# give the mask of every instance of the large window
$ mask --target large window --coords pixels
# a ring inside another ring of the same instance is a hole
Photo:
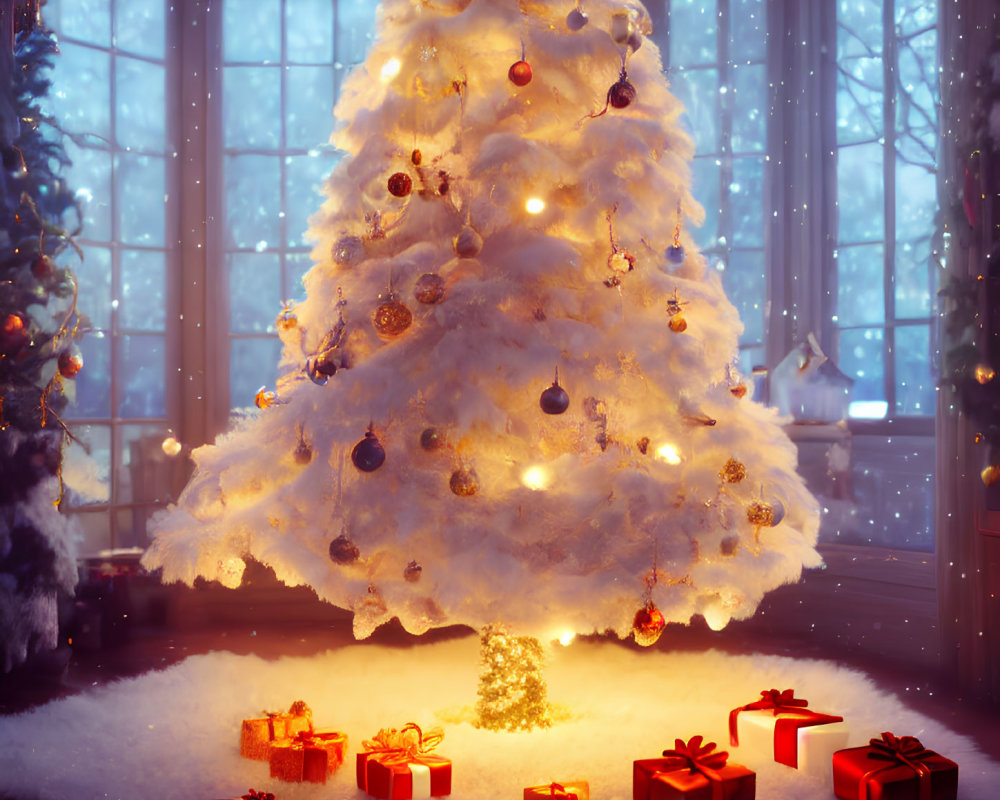
[[[767,274],[765,244],[764,178],[767,161],[768,90],[765,65],[767,41],[764,0],[669,0],[667,11],[667,28],[653,34],[663,49],[672,89],[687,109],[686,123],[697,150],[692,171],[692,191],[705,210],[705,223],[692,234],[711,264],[722,273],[727,295],[738,309],[745,327],[740,343],[744,373],[764,362]]]
[[[936,194],[938,75],[936,3],[925,0],[842,0],[837,7],[837,143],[839,224],[837,248],[838,284],[835,318],[841,367],[854,379],[854,415],[869,418],[933,416],[935,406],[935,388],[930,366],[935,360],[936,339],[932,323],[937,271],[933,265],[937,208]]]
[[[85,203],[80,307],[96,331],[83,342],[86,365],[78,381],[72,424],[108,478],[108,496],[96,502],[75,502],[91,530],[84,549],[145,544],[144,519],[178,484],[159,444],[168,433],[195,447],[224,429],[230,411],[251,406],[258,386],[276,386],[280,348],[273,326],[282,304],[302,294],[301,278],[312,262],[306,228],[321,201],[319,187],[339,155],[329,144],[334,100],[347,69],[362,60],[371,41],[376,3],[365,0],[221,0],[174,4],[160,0],[48,0],[44,15],[61,39],[51,108],[66,132],[73,166],[67,177]],[[906,506],[928,506],[933,484],[926,465],[933,403],[935,190],[937,38],[935,0],[841,0],[835,5],[778,0],[649,0],[647,4],[673,89],[688,109],[684,120],[696,144],[691,188],[705,210],[705,223],[692,233],[744,319],[741,367],[771,366],[809,331],[816,332],[831,357],[856,381],[853,412],[871,425],[917,421],[905,431],[922,435],[904,443],[907,468],[886,479],[862,460],[889,452],[878,443],[856,442],[856,497],[879,510],[861,514],[852,541],[931,548],[930,511],[923,530],[910,530]]]
[[[78,308],[90,321],[91,331],[80,342],[85,365],[75,382],[75,399],[66,412],[74,434],[89,446],[94,464],[107,485],[106,497],[69,497],[70,504],[80,513],[87,535],[86,549],[145,544],[145,519],[156,504],[155,463],[147,457],[164,437],[167,424],[168,281],[167,276],[167,179],[171,148],[167,119],[164,6],[163,0],[107,0],[92,2],[51,2],[45,8],[46,22],[59,33],[59,52],[47,109],[66,132],[65,146],[73,165],[67,177],[83,207],[83,230],[78,242],[85,256],[81,264],[70,249],[63,254],[77,274],[80,288]]]
[[[375,4],[361,0],[333,3],[328,0],[226,0],[223,6],[222,48],[223,52],[222,121],[224,156],[222,249],[228,278],[229,316],[228,382],[231,408],[249,406],[259,385],[275,385],[280,348],[273,323],[283,303],[301,294],[301,277],[311,265],[309,244],[305,237],[309,219],[321,202],[319,187],[336,162],[336,152],[328,143],[333,123],[333,104],[343,75],[351,66],[362,61],[371,41]]]

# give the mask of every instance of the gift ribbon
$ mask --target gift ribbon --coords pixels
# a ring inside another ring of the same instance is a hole
[[[773,710],[776,717],[781,712],[808,713],[815,713],[807,711],[808,701],[801,698],[795,698],[793,688],[782,691],[774,689],[760,691],[761,699],[732,710],[729,716],[729,724],[730,742],[732,746],[739,746],[737,720],[740,712],[747,710]]]
[[[676,739],[674,749],[663,751],[663,757],[674,761],[666,766],[673,768],[662,772],[666,773],[687,767],[692,773],[697,772],[704,776],[711,786],[712,800],[723,800],[723,778],[718,771],[725,767],[729,756],[728,751],[716,751],[717,744],[712,742],[702,745],[703,735],[693,736],[686,744],[682,739]]]
[[[934,751],[927,750],[916,737],[909,736],[897,737],[890,732],[883,732],[881,739],[871,739],[869,744],[872,749],[867,758],[891,762],[871,769],[862,776],[859,785],[859,800],[868,800],[868,783],[874,775],[897,766],[904,765],[914,770],[918,777],[918,800],[932,800],[931,771],[924,761],[927,757],[935,755]]]
[[[824,714],[807,709],[808,701],[801,698],[795,698],[793,689],[780,691],[772,689],[762,691],[760,700],[732,710],[729,717],[730,742],[732,746],[739,746],[737,718],[740,712],[746,710],[771,710],[776,718],[781,714],[792,715],[776,721],[773,742],[773,754],[775,762],[798,768],[798,732],[799,728],[844,721],[842,716]]]
[[[549,789],[549,798],[564,798],[564,800],[578,800],[578,795],[574,792],[567,791],[564,786],[555,782],[553,782],[547,786],[536,788],[545,789]]]
[[[361,743],[365,751],[376,754],[382,764],[399,763],[411,760],[416,760],[434,750],[443,739],[443,732],[436,729],[425,734],[416,723],[407,723],[401,730],[393,729],[382,729],[370,740],[365,740]],[[406,735],[411,732],[416,732],[416,738]]]

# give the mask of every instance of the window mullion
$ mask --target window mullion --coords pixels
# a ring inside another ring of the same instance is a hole
[[[884,219],[884,264],[883,269],[884,319],[883,346],[885,395],[888,406],[887,412],[890,417],[896,416],[895,319],[895,281],[896,243],[895,239],[896,127],[896,71],[897,51],[894,20],[894,0],[884,0],[882,20],[883,34],[883,168],[884,193],[883,197]]]

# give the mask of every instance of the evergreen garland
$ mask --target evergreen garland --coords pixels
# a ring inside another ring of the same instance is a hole
[[[71,435],[60,417],[68,401],[67,392],[83,363],[76,345],[85,321],[76,311],[77,283],[71,270],[57,264],[58,255],[73,245],[67,222],[79,229],[80,215],[75,198],[59,174],[69,163],[57,127],[42,115],[40,102],[51,88],[48,73],[58,49],[52,32],[18,17],[11,75],[0,88],[0,357],[0,672],[25,660],[31,651],[57,646],[56,592],[72,592],[76,582],[70,520],[56,508],[62,503],[62,447]],[[10,53],[3,54],[10,66]]]

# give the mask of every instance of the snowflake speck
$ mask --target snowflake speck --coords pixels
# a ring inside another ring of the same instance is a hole
[[[419,52],[419,58],[421,61],[426,63],[437,56],[438,51],[436,47],[432,45],[424,45]]]

